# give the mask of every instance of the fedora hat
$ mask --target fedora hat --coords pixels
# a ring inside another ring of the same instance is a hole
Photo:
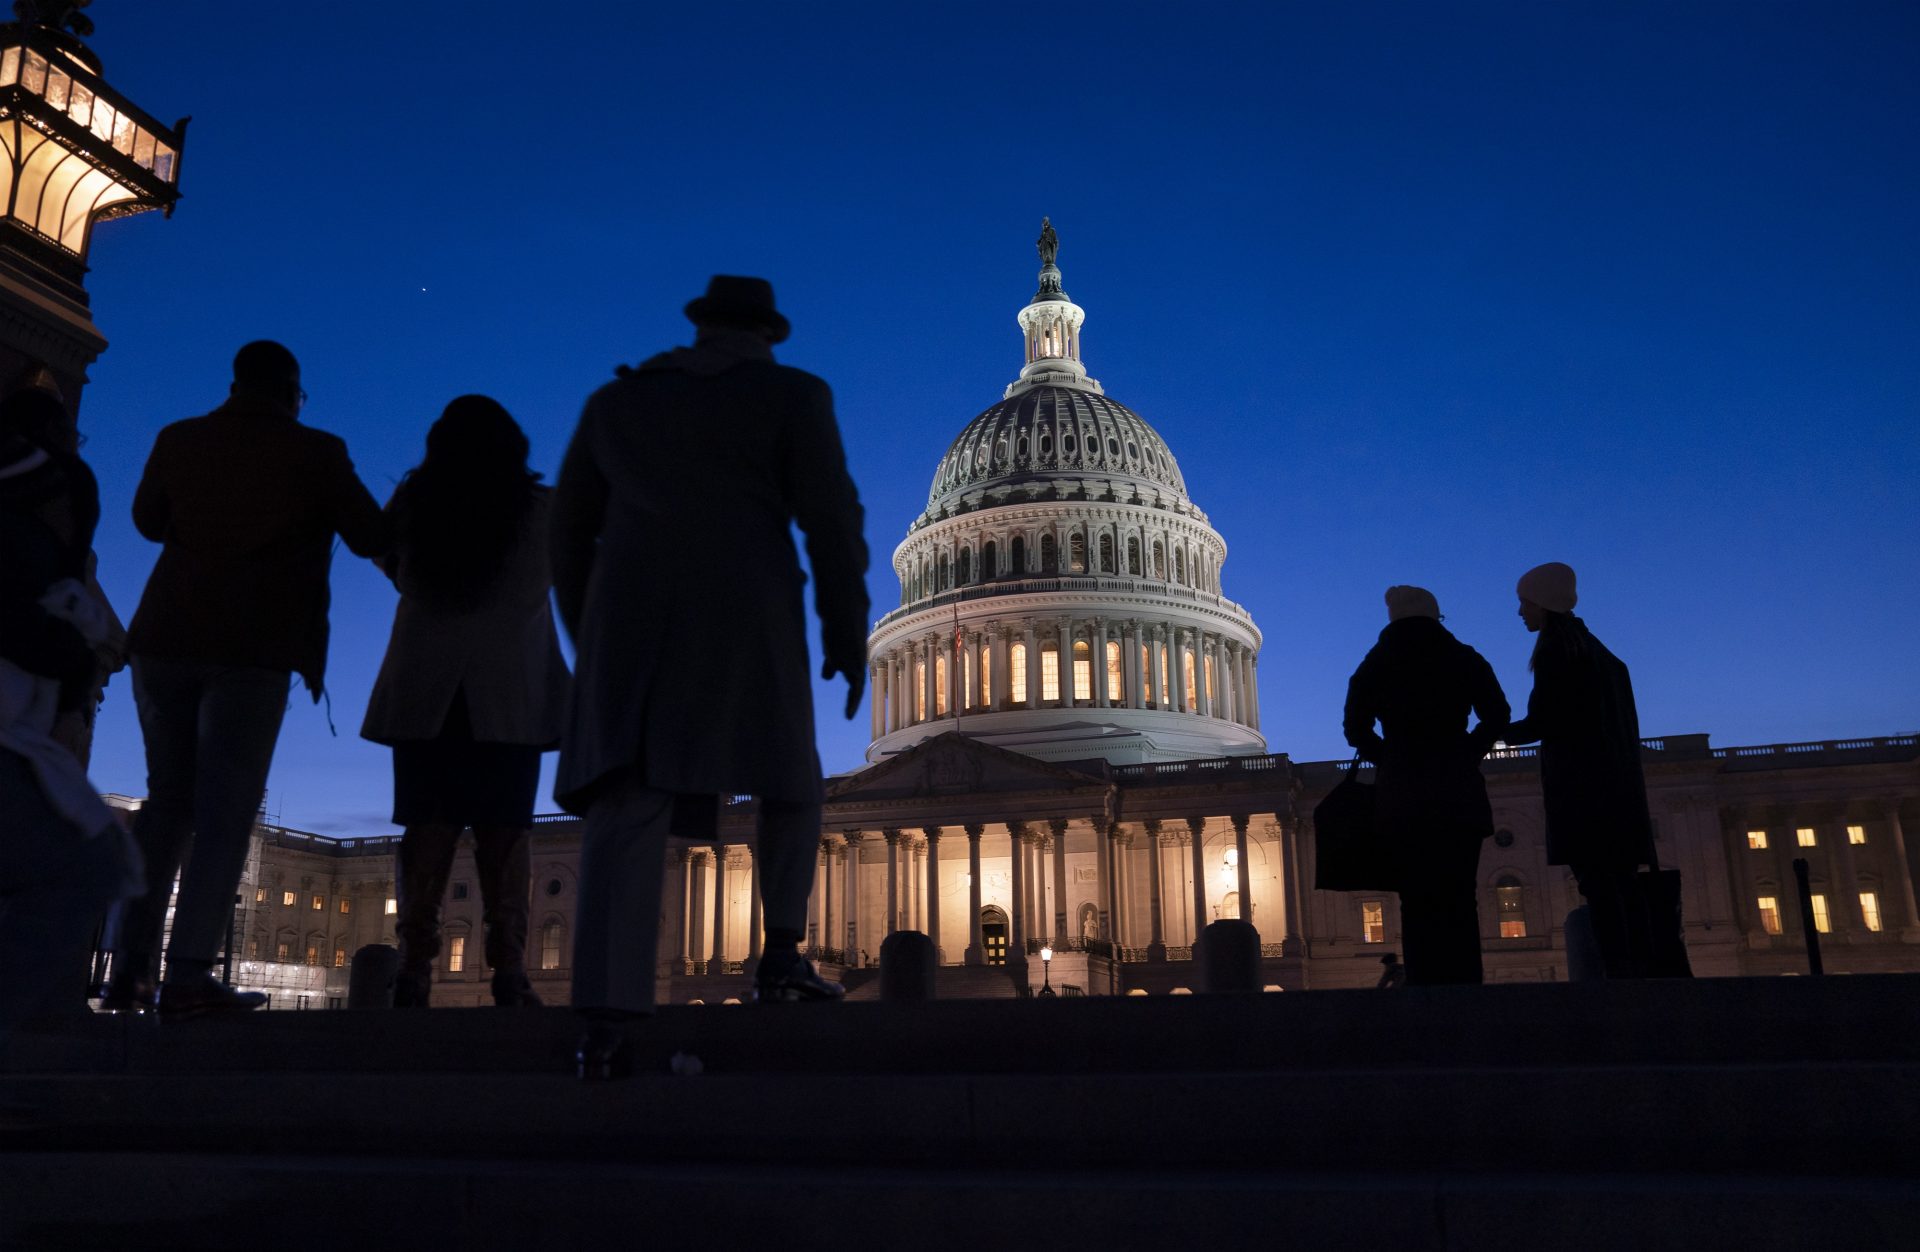
[[[783,342],[790,334],[790,322],[776,310],[771,284],[762,278],[716,275],[710,279],[706,294],[685,305],[685,315],[696,325],[749,326],[763,328],[771,332],[771,342]]]

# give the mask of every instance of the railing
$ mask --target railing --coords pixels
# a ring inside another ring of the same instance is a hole
[[[1711,750],[1715,758],[1746,759],[1779,755],[1806,755],[1842,751],[1852,751],[1912,747],[1920,747],[1920,735],[1901,735],[1863,739],[1803,742],[1734,747]]]
[[[1288,767],[1290,762],[1286,754],[1256,754],[1185,761],[1161,762],[1114,766],[1110,773],[1116,781],[1140,781],[1213,782],[1223,775],[1259,774]]]
[[[1176,583],[1141,577],[1106,575],[1067,575],[1037,578],[1007,579],[970,584],[904,605],[888,613],[875,623],[875,631],[912,615],[976,600],[1026,594],[1102,592],[1135,595],[1146,593],[1222,609],[1245,617],[1249,615],[1243,606],[1224,597]]]
[[[1283,943],[1262,943],[1261,948],[1261,958],[1280,958],[1286,956]]]

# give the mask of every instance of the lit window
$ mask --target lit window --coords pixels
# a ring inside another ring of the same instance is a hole
[[[250,937],[247,942],[246,947],[246,957],[250,959],[257,959],[259,954],[260,944],[258,937]]]
[[[263,887],[257,887],[254,896],[254,900],[256,904],[260,904],[264,903],[266,896],[266,889]]]
[[[983,648],[980,654],[979,671],[979,702],[982,707],[989,707],[992,701],[991,684],[991,674],[992,654],[990,650]]]
[[[1815,894],[1810,897],[1816,930],[1821,934],[1831,933],[1831,919],[1827,899],[1824,894]]]
[[[279,943],[273,944],[273,959],[277,961],[283,961],[287,959],[287,955],[294,946],[283,939]]]
[[[311,966],[315,966],[319,964],[319,948],[315,945],[308,945],[305,951],[305,964]]]
[[[926,701],[926,664],[924,660],[916,660],[914,664],[914,697],[915,721],[925,721],[927,716]]]
[[[1077,530],[1070,535],[1068,542],[1069,558],[1069,572],[1077,574],[1087,573],[1087,552],[1085,536]]]
[[[1074,699],[1078,701],[1091,701],[1093,697],[1091,654],[1090,645],[1084,641],[1076,641],[1073,645],[1073,677]]]
[[[1010,672],[1011,700],[1015,703],[1026,703],[1028,686],[1026,648],[1024,643],[1015,642],[1010,649]]]
[[[1384,905],[1382,901],[1363,901],[1360,906],[1362,939],[1364,943],[1376,944],[1385,943]]]
[[[1142,697],[1145,703],[1152,703],[1156,686],[1147,645],[1140,645],[1140,667],[1143,683]]]
[[[1217,703],[1213,658],[1210,653],[1203,656],[1204,674],[1204,687],[1210,707]]]
[[[339,900],[339,911],[342,915],[351,913],[350,900],[344,897]]]
[[[1849,843],[1855,845],[1863,845],[1867,842],[1864,826],[1860,825],[1848,825],[1846,829]]]
[[[465,900],[469,898],[469,884],[463,881],[453,882],[451,889],[451,900]]]
[[[1195,665],[1195,655],[1191,648],[1183,651],[1182,657],[1184,685],[1184,700],[1186,712],[1197,712],[1197,699]]]
[[[448,949],[448,968],[450,973],[458,973],[463,971],[464,966],[465,936],[454,936],[449,940]]]
[[[1801,847],[1811,847],[1816,846],[1816,836],[1813,828],[1796,828],[1796,835],[1797,844]]]
[[[387,897],[384,902],[384,914],[390,916],[397,914],[397,900],[393,897]]]
[[[947,659],[943,650],[935,659],[935,717],[945,717],[948,712],[948,668]]]
[[[1877,892],[1862,892],[1859,897],[1862,915],[1865,921],[1866,929],[1872,932],[1882,931],[1882,921],[1877,900]]]
[[[295,892],[288,890],[283,892],[282,902],[284,907],[292,907],[295,902]]]
[[[1157,675],[1157,686],[1161,694],[1163,706],[1168,702],[1167,697],[1169,688],[1168,683],[1168,650],[1166,646],[1157,643],[1154,647],[1155,666]]]
[[[1107,683],[1109,699],[1115,703],[1124,704],[1126,700],[1122,670],[1122,659],[1121,644],[1116,641],[1109,641],[1106,646],[1106,657]]]
[[[541,932],[540,969],[551,970],[559,968],[562,933],[562,924],[557,920],[551,920],[544,925]]]
[[[1748,830],[1747,835],[1749,849],[1764,850],[1769,846],[1767,833],[1763,830]]]
[[[342,968],[346,966],[347,960],[347,953],[345,947],[336,947],[334,954],[334,959],[333,964],[335,968]]]
[[[1041,654],[1041,700],[1046,701],[1058,701],[1060,697],[1059,653],[1057,647],[1050,645],[1044,645]]]
[[[976,687],[974,659],[970,649],[961,652],[959,663],[962,673],[960,686],[962,709],[974,708]]]
[[[1765,932],[1772,935],[1783,934],[1783,927],[1776,897],[1762,896],[1757,899],[1758,910],[1762,926]]]
[[[314,911],[324,911],[325,907],[325,896],[317,894],[312,896],[311,901],[311,909]]]
[[[1510,876],[1502,876],[1495,884],[1496,907],[1500,938],[1524,938],[1527,934],[1524,906],[1524,889],[1518,880]]]

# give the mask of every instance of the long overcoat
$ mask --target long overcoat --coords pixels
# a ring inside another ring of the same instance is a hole
[[[1483,839],[1493,834],[1492,815],[1479,763],[1508,722],[1511,709],[1490,666],[1473,648],[1459,641],[1435,619],[1411,616],[1389,624],[1350,680],[1344,719],[1345,737],[1365,759],[1376,763],[1376,813],[1384,828],[1410,850],[1435,839]],[[1478,719],[1469,732],[1469,713]]]
[[[800,563],[791,532],[796,522],[805,538],[824,638],[863,640],[867,627],[863,514],[845,459],[828,386],[814,375],[773,363],[770,353],[733,351],[704,345],[663,353],[590,396],[557,480],[553,536],[555,588],[561,617],[576,645],[576,674],[555,795],[568,811],[584,812],[602,778],[635,766],[647,786],[684,795],[746,794],[801,802],[821,795]]]
[[[1510,740],[1517,743],[1539,742],[1549,864],[1629,867],[1653,863],[1655,852],[1643,771],[1637,711],[1628,668],[1596,639],[1579,619],[1569,614],[1565,647],[1546,640],[1536,652],[1533,687],[1525,717],[1511,727]]]
[[[549,597],[551,586],[549,530],[551,490],[537,487],[521,532],[478,602],[469,606],[446,605],[423,593],[413,573],[406,542],[398,541],[389,565],[401,594],[385,656],[370,696],[361,737],[385,744],[429,740],[438,736],[457,691],[464,691],[475,741],[554,748],[560,739],[566,710],[568,672],[559,648]]]

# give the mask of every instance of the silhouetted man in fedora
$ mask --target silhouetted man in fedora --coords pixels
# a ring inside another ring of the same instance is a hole
[[[618,1021],[652,1010],[665,844],[670,830],[714,838],[719,796],[745,794],[759,799],[757,845],[767,942],[755,978],[761,1000],[828,999],[842,995],[799,954],[820,831],[821,775],[815,746],[802,574],[790,530],[795,523],[805,536],[825,654],[822,675],[843,674],[850,685],[845,714],[852,718],[864,689],[868,608],[863,512],[849,476],[828,385],[813,375],[774,363],[771,349],[790,331],[764,279],[717,276],[685,312],[697,328],[696,342],[625,369],[588,399],[558,479],[554,508],[553,569],[559,611],[577,649],[576,680],[555,795],[562,807],[584,816],[572,1002],[593,1021],[578,1055],[581,1077],[613,1077],[626,1067]]]

